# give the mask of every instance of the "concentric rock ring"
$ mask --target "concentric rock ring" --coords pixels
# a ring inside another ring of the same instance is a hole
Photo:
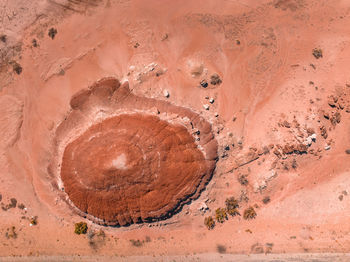
[[[213,173],[217,156],[217,143],[213,136],[210,124],[197,114],[188,109],[176,106],[164,101],[136,96],[131,93],[127,83],[121,86],[116,79],[108,78],[100,81],[91,87],[76,94],[71,100],[72,110],[66,119],[58,127],[56,133],[57,156],[52,166],[57,165],[56,176],[58,186],[64,189],[64,195],[72,207],[80,214],[100,224],[113,225],[124,225],[169,217],[186,202],[198,196]],[[196,140],[194,134],[198,135]]]

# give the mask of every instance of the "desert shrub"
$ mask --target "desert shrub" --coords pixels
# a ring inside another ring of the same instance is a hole
[[[18,206],[18,208],[23,210],[25,207],[26,206],[22,203],[20,204],[18,204],[17,208]]]
[[[7,228],[7,233],[6,231],[5,235],[7,239],[11,238],[16,239],[17,237],[16,229],[15,226],[10,227],[12,228]]]
[[[217,209],[216,210],[215,215],[217,222],[222,223],[226,220],[228,219],[226,210],[223,208],[219,208]]]
[[[131,242],[133,246],[137,247],[141,247],[143,244],[143,242],[139,240],[137,240],[131,239],[130,242]]]
[[[50,28],[48,32],[48,36],[52,39],[54,39],[56,34],[57,34],[57,29],[54,28]]]
[[[9,208],[15,208],[17,205],[17,200],[15,198],[11,198],[10,201]]]
[[[86,223],[84,222],[80,222],[75,224],[75,228],[74,233],[78,234],[78,235],[82,234],[86,234],[87,232],[88,227]]]
[[[222,81],[219,75],[217,74],[213,74],[210,78],[210,83],[213,85],[218,85],[222,83]]]
[[[237,208],[239,207],[238,201],[233,197],[230,197],[225,200],[226,209],[228,214],[232,216],[239,215],[240,215],[240,214]]]
[[[218,244],[217,247],[217,249],[218,253],[222,254],[226,253],[226,246]]]
[[[15,62],[14,62],[12,66],[13,66],[13,71],[17,73],[15,74],[19,74],[18,75],[22,73],[23,68],[22,67],[19,63]]]
[[[317,48],[314,48],[312,52],[313,56],[317,59],[321,58],[323,57],[323,53],[321,49]]]
[[[268,204],[270,201],[271,200],[269,196],[265,196],[267,197],[264,197],[262,201],[264,204]]]
[[[1,34],[0,37],[0,41],[4,43],[6,43],[7,39],[7,36],[5,34]]]
[[[208,216],[210,217],[206,217],[204,220],[204,223],[205,225],[208,229],[209,230],[213,229],[215,226],[215,222],[213,218],[211,217],[213,216]]]
[[[244,212],[243,217],[243,218],[247,220],[250,219],[254,219],[256,216],[257,215],[255,209],[252,207],[247,208]]]
[[[238,180],[240,184],[245,186],[248,185],[249,181],[248,183],[247,176],[245,175],[239,175]]]

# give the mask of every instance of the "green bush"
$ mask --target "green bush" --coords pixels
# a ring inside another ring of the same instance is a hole
[[[78,222],[80,223],[76,223],[75,226],[75,230],[74,232],[79,235],[82,234],[86,234],[87,232],[88,227],[86,223],[84,222]]]

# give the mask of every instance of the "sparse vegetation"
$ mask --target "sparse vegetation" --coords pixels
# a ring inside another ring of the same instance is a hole
[[[0,41],[4,43],[6,43],[7,39],[7,36],[5,34],[1,34],[0,37]]]
[[[245,175],[239,175],[238,180],[240,184],[245,186],[248,185],[249,181],[248,183],[247,176]]]
[[[257,215],[255,209],[252,207],[247,208],[244,212],[243,217],[243,218],[247,220],[252,219],[254,219],[256,216]]]
[[[13,65],[13,71],[17,74],[19,74],[17,75],[21,74],[23,69],[22,68],[20,64],[16,62],[13,62],[12,67]]]
[[[139,240],[137,240],[131,239],[130,242],[131,242],[133,246],[137,247],[141,247],[143,244],[143,242]]]
[[[38,45],[38,43],[36,39],[34,39],[36,38],[32,39],[32,45],[33,47],[37,47]]]
[[[206,217],[204,220],[204,223],[205,225],[208,229],[209,230],[213,229],[215,226],[215,222],[213,218],[211,217],[213,216],[208,216],[210,217]]]
[[[57,34],[57,29],[56,29],[52,27],[53,28],[50,28],[48,32],[48,36],[53,40],[54,39],[56,34]]]
[[[223,245],[218,244],[217,247],[217,249],[218,253],[222,254],[226,253],[226,247]]]
[[[218,85],[222,83],[222,81],[219,75],[217,74],[213,74],[210,78],[210,83],[213,85]]]
[[[15,226],[10,227],[12,228],[7,228],[7,232],[5,234],[6,238],[9,239],[11,238],[16,239],[17,237],[16,229]]]
[[[226,210],[223,208],[217,208],[215,212],[216,221],[220,223],[222,223],[226,220],[228,219]]]
[[[17,205],[17,200],[15,198],[11,198],[10,201],[9,208],[15,208]]]
[[[323,57],[323,53],[321,49],[317,48],[314,48],[312,52],[313,56],[317,59],[321,58]]]
[[[240,214],[237,208],[239,207],[238,201],[233,197],[230,197],[225,200],[226,209],[228,214],[232,216],[239,215],[240,215]]]
[[[17,208],[18,206],[18,208],[23,210],[25,207],[26,206],[22,203],[20,204],[18,204]]]
[[[88,227],[86,223],[84,222],[80,222],[75,224],[75,228],[74,233],[78,234],[78,235],[82,234],[86,234],[87,232]]]
[[[268,196],[264,197],[262,201],[264,204],[268,204],[270,202],[270,198],[271,197]]]

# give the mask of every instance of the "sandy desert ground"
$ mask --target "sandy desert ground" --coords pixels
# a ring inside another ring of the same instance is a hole
[[[0,77],[0,261],[197,261],[315,261],[348,261],[350,248],[350,89],[350,0],[223,0],[219,1],[175,0],[0,0],[0,52],[1,56]],[[80,222],[87,223],[87,234],[75,234],[75,225]]]

